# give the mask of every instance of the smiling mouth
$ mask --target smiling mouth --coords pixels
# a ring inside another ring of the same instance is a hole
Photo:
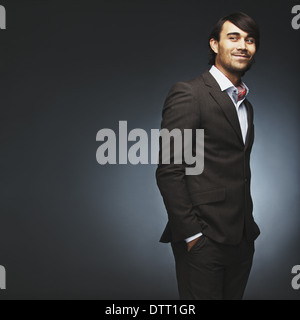
[[[245,55],[232,55],[235,57],[242,59],[249,59],[249,56]]]

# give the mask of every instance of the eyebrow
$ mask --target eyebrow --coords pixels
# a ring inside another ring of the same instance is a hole
[[[234,35],[238,36],[242,35],[238,32],[229,32],[231,33],[227,33],[227,36]],[[249,33],[246,37],[246,38],[250,38],[250,37],[254,38],[254,36],[250,34]]]
[[[227,33],[227,36],[232,35],[238,35],[239,37],[240,33],[236,32],[230,32],[232,33]]]

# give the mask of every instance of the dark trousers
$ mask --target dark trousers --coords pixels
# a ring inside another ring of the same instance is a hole
[[[187,245],[184,241],[176,243],[172,243],[172,247],[175,259],[177,279],[180,299],[185,300],[210,300],[214,299],[221,300],[225,299],[236,300],[242,299],[246,286],[252,265],[254,250],[254,242],[249,243],[244,236],[240,244],[235,246],[220,244],[202,235],[193,247],[189,253],[187,250]]]

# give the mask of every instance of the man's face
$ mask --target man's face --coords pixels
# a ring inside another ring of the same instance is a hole
[[[215,65],[222,71],[227,75],[231,74],[242,75],[249,69],[253,61],[254,56],[256,51],[255,39],[229,21],[226,21],[223,25],[220,35],[220,40],[211,39],[210,42],[212,49],[216,54]]]

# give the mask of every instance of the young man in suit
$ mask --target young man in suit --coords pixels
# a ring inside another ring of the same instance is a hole
[[[170,164],[162,164],[162,144],[160,144],[160,159],[156,174],[157,183],[163,198],[168,214],[168,222],[160,242],[171,242],[175,260],[180,299],[242,299],[252,265],[254,250],[254,242],[260,232],[253,218],[252,212],[253,206],[250,191],[250,155],[254,139],[253,110],[251,104],[246,98],[249,90],[241,78],[253,63],[255,54],[259,47],[259,28],[252,18],[243,13],[234,13],[219,20],[209,37],[210,57],[209,63],[213,67],[197,78],[187,82],[178,82],[171,89],[165,101],[161,128],[171,131],[177,127],[184,137],[184,129],[204,129],[204,169],[201,175],[185,175],[186,163],[174,164],[174,149],[170,156]],[[192,144],[194,153],[197,144],[193,140]]]

